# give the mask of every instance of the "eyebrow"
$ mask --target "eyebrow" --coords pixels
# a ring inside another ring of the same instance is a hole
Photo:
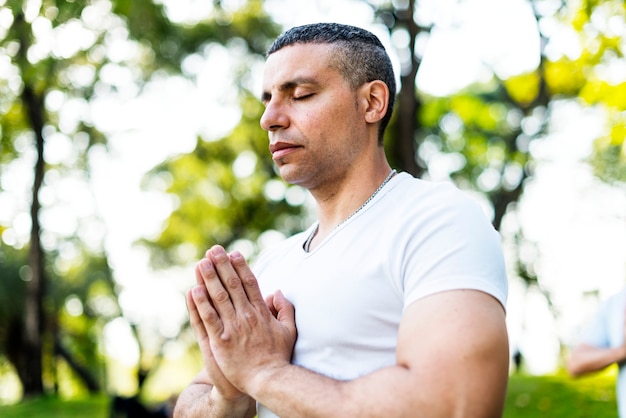
[[[312,85],[319,85],[319,83],[316,79],[309,77],[301,77],[283,83],[278,87],[278,91],[281,92],[292,90],[301,85],[307,84]],[[267,91],[262,92],[261,101],[266,104],[272,97],[271,93]]]

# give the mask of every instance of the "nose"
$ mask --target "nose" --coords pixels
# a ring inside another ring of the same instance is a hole
[[[267,131],[275,131],[281,129],[287,128],[289,124],[289,119],[281,105],[274,100],[270,100],[270,101],[266,103],[266,107],[264,112],[260,120],[260,124],[263,129]]]

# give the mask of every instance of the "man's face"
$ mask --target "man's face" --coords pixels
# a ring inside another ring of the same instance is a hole
[[[353,91],[338,70],[329,65],[333,48],[326,44],[296,44],[282,49],[268,56],[263,79],[263,101],[266,108],[261,120],[261,126],[268,131],[272,156],[283,178],[288,182],[312,189],[343,175],[365,145],[366,139],[363,104],[358,100],[358,92]]]

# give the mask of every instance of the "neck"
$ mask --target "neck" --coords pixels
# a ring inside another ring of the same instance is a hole
[[[386,172],[381,172],[375,176],[370,177],[370,180],[366,182],[362,181],[361,187],[356,188],[350,187],[345,187],[341,188],[325,200],[320,200],[316,195],[316,200],[318,204],[319,223],[317,228],[309,237],[305,245],[305,251],[312,249],[314,245],[313,241],[320,242],[329,234],[340,225],[349,219],[365,207],[380,191],[397,172],[386,165]],[[341,190],[346,190],[342,194]]]

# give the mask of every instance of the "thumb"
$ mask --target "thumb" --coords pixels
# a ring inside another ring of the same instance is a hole
[[[272,301],[273,309],[276,313],[277,320],[285,325],[295,325],[295,308],[293,304],[287,300],[281,291],[277,290],[273,295]]]

